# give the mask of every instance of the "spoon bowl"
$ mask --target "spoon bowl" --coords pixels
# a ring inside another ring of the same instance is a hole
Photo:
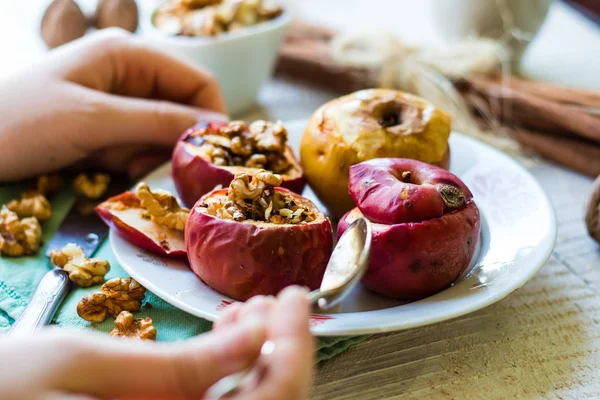
[[[371,225],[367,218],[359,218],[352,223],[337,242],[326,269],[320,288],[309,293],[308,298],[311,305],[315,305],[322,310],[327,310],[339,304],[362,278],[368,269],[371,247]]]

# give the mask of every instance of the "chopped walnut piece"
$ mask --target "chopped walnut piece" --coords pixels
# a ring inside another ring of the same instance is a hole
[[[38,177],[36,185],[36,191],[46,196],[50,196],[58,192],[63,186],[64,182],[61,176],[57,174],[50,175],[43,175]]]
[[[181,0],[181,4],[187,7],[192,8],[200,8],[212,5],[221,3],[223,0]]]
[[[264,168],[267,162],[267,157],[263,154],[254,154],[246,161],[245,166],[247,167],[260,169]]]
[[[262,0],[170,0],[162,4],[158,9],[153,18],[153,22],[156,27],[167,33],[178,35],[199,36],[214,36],[223,32],[231,31],[275,18],[281,14],[283,10],[279,7],[264,7]]]
[[[281,185],[283,179],[279,175],[260,169],[251,179],[246,173],[240,172],[235,175],[228,189],[227,200],[223,203],[210,202],[204,206],[209,214],[219,218],[238,221],[251,220],[268,222],[276,224],[293,224],[308,223],[314,221],[317,217],[315,210],[306,204],[301,206],[291,197],[283,192],[275,190],[275,187]]]
[[[231,141],[231,152],[238,155],[244,156],[248,156],[253,153],[253,149],[251,143],[247,140],[241,136],[235,136]]]
[[[152,325],[152,321],[150,318],[134,319],[134,315],[127,311],[120,312],[115,320],[115,327],[110,331],[110,336],[121,337],[144,340],[156,340],[156,328]]]
[[[107,315],[116,316],[123,311],[138,311],[145,296],[146,289],[132,278],[113,278],[103,284],[100,290],[87,295],[83,297],[77,306],[77,312],[80,317],[88,321],[97,322],[101,322],[105,320]]]
[[[6,205],[8,209],[16,213],[19,218],[34,217],[39,221],[45,221],[50,220],[52,216],[51,205],[44,195],[35,191],[26,191],[21,194],[21,200],[12,200]]]
[[[98,199],[105,193],[108,188],[110,181],[110,176],[102,173],[95,173],[92,179],[85,174],[80,174],[73,180],[73,187],[77,195],[90,199]]]
[[[189,214],[189,209],[181,207],[177,199],[167,191],[157,190],[151,191],[147,184],[141,182],[136,188],[136,195],[140,200],[141,206],[147,211],[150,218],[156,223],[178,231],[183,231]]]
[[[0,210],[0,256],[4,255],[14,257],[33,254],[38,251],[41,241],[42,232],[38,221],[35,217],[31,217],[20,219],[16,213],[3,206]]]
[[[108,261],[95,258],[87,258],[82,248],[72,243],[70,243],[63,248],[64,249],[51,251],[50,256],[52,264],[63,269],[69,273],[69,279],[81,287],[88,287],[103,282],[106,274],[110,269],[110,265]]]
[[[273,123],[258,119],[248,126],[243,121],[233,121],[223,125],[216,125],[207,124],[196,128],[185,140],[193,145],[198,147],[197,151],[202,154],[213,164],[221,166],[242,166],[250,168],[265,169],[278,174],[285,174],[294,166],[290,162],[286,153],[288,137],[287,131],[280,122]]]
[[[287,131],[279,121],[275,123],[263,121],[264,120],[257,120],[250,125],[249,130],[251,135],[256,141],[256,147],[258,151],[275,151],[281,154],[284,150],[287,140]]]

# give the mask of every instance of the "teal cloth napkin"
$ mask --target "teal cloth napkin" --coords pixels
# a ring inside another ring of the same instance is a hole
[[[5,334],[24,310],[39,281],[48,270],[49,266],[44,247],[36,256],[16,258],[0,258],[0,335]],[[157,331],[157,341],[175,341],[198,335],[210,330],[212,325],[210,321],[190,315],[172,306],[148,291],[141,310],[135,315],[152,318]],[[114,318],[109,318],[101,323],[90,323],[80,318],[76,312],[76,305],[84,295],[98,289],[99,285],[88,289],[78,288],[70,291],[54,318],[54,323],[83,329],[87,328],[105,332],[109,332],[114,326]],[[341,353],[353,345],[367,339],[366,335],[357,337],[319,337],[317,345],[317,362],[329,359]],[[57,229],[73,203],[73,195],[68,191],[63,191],[52,198],[53,219],[43,225],[44,242],[48,241]],[[109,260],[111,268],[105,279],[128,276],[117,262],[108,243],[106,241],[94,256]],[[0,204],[4,204],[13,198],[17,198],[23,189],[23,185],[4,186],[0,191]]]

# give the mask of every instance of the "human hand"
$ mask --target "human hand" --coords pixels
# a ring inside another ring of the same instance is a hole
[[[142,43],[139,38],[117,29],[106,29],[70,43],[50,52],[42,62],[0,82],[0,181],[17,180],[59,169],[83,160],[112,171],[125,171],[134,177],[139,177],[168,158],[173,145],[184,130],[201,120],[224,120],[225,105],[216,80],[206,72],[155,50]]]
[[[261,297],[242,304],[233,304],[213,331],[190,340],[173,343],[146,342],[112,338],[98,333],[49,329],[30,337],[4,338],[0,340],[0,398],[17,400],[26,399],[87,399],[94,398],[145,399],[199,399],[213,383],[224,377],[253,365],[265,340],[275,341],[275,350],[265,361],[267,365],[266,373],[262,381],[255,388],[245,388],[233,399],[305,399],[309,391],[313,362],[313,343],[308,327],[309,309],[305,290],[295,287],[284,290],[277,299]]]

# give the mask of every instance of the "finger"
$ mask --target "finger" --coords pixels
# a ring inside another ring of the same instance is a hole
[[[271,314],[271,321],[269,327],[269,339],[275,342],[274,352],[265,359],[268,364],[266,376],[252,392],[253,397],[266,399],[279,398],[284,395],[291,399],[302,399],[307,398],[312,376],[314,348],[314,342],[309,330],[308,320],[309,316],[309,306],[306,296],[307,292],[304,288],[294,287],[288,287],[278,297],[278,302]]]
[[[71,141],[78,144],[83,150],[88,152],[127,145],[151,144],[157,146],[172,146],[183,133],[187,129],[195,124],[200,120],[207,121],[228,121],[227,116],[209,111],[165,101],[161,101],[123,97],[87,90],[88,101],[95,105],[93,112],[94,124],[89,127],[86,135],[81,135],[80,131],[75,131]]]
[[[249,321],[221,330],[218,334],[212,333],[181,343],[166,345],[162,344],[113,339],[103,336],[89,335],[85,337],[71,336],[67,346],[75,358],[73,363],[62,368],[52,382],[55,390],[93,395],[103,398],[140,397],[144,398],[168,396],[178,398],[198,398],[217,380],[248,367],[256,360],[265,339],[265,327],[254,321]]]
[[[66,59],[73,59],[72,55],[77,54],[71,68],[62,68],[67,79],[93,89],[131,97],[156,98],[181,103],[222,113],[226,111],[223,97],[216,79],[207,71],[182,60],[161,52],[147,45],[140,39],[121,30],[109,29],[87,36],[61,51],[59,55]]]
[[[213,325],[213,330],[217,330],[223,327],[234,323],[238,320],[239,312],[242,307],[243,303],[236,302],[228,306],[227,307],[224,312],[220,319],[216,321]]]
[[[269,323],[271,312],[276,303],[274,296],[269,296],[257,295],[248,300],[240,310],[238,316],[238,321],[242,323],[247,320],[257,320],[266,326]]]

